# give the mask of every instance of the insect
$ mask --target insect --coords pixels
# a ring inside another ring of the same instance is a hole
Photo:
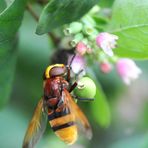
[[[44,94],[38,103],[31,121],[30,122],[27,130],[25,136],[23,143],[23,148],[33,148],[40,138],[44,132],[46,127],[46,121],[48,120],[49,123],[52,129],[59,138],[63,141],[68,144],[72,144],[77,140],[78,134],[78,127],[76,123],[77,122],[79,122],[85,130],[87,138],[91,139],[92,135],[92,133],[90,125],[87,119],[81,110],[75,102],[71,94],[72,90],[76,87],[77,83],[70,84],[70,66],[67,67],[66,65],[62,64],[55,64],[47,67],[44,73],[43,80],[44,78],[43,84]]]

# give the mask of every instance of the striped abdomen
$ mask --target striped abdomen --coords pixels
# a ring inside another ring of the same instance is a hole
[[[58,137],[63,141],[68,144],[73,144],[77,139],[77,127],[75,123],[75,118],[73,114],[71,113],[70,112],[68,108],[66,107],[65,109],[59,112],[54,111],[53,113],[49,112],[48,115],[49,122],[53,130]]]

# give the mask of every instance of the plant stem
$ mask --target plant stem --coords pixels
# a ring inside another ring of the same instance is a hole
[[[39,17],[34,11],[29,3],[28,3],[26,8],[27,8],[28,11],[37,22],[39,21]],[[53,33],[49,32],[48,33],[49,38],[50,37],[53,42],[55,46],[60,42],[60,39],[56,37]]]
[[[39,17],[38,16],[33,10],[30,4],[27,4],[27,9],[29,12],[38,23]]]

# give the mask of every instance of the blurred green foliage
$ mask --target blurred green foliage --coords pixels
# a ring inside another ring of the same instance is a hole
[[[1,12],[5,9],[6,5],[6,3],[2,0],[0,2],[0,12]]]
[[[100,6],[103,7],[107,8],[112,6],[114,1],[115,0],[100,0],[99,3]]]
[[[17,36],[16,37],[16,33],[21,22],[25,1],[15,0],[9,6],[11,9],[2,14],[0,13],[0,33],[5,30],[8,35],[6,36],[0,36],[0,104],[6,104],[8,98],[11,90],[11,84],[13,84],[10,100],[0,112],[0,148],[20,148],[22,144],[23,139],[28,123],[31,118],[36,105],[43,93],[42,83],[42,75],[45,69],[51,62],[52,54],[55,50],[51,41],[47,35],[39,36],[35,34],[37,24],[33,19],[26,11],[24,17],[21,27]],[[101,73],[97,64],[93,67],[91,67],[95,76],[90,75],[96,81],[97,87],[96,101],[88,103],[83,102],[79,104],[84,111],[92,126],[94,136],[91,141],[87,141],[81,133],[78,140],[78,141],[74,146],[68,146],[58,139],[50,128],[50,125],[47,124],[47,129],[43,137],[37,146],[39,148],[46,148],[50,147],[55,148],[65,148],[69,147],[74,148],[137,148],[148,148],[148,141],[147,143],[148,136],[147,131],[148,125],[148,105],[147,101],[148,97],[147,90],[148,79],[147,62],[139,62],[139,64],[143,69],[143,74],[140,80],[128,87],[124,87],[116,73],[114,72],[108,75],[105,75]],[[2,23],[6,20],[5,15],[9,15],[15,17],[12,22],[13,26],[8,23]],[[104,1],[100,0],[101,6],[106,7],[111,6],[113,1],[105,0]],[[6,7],[6,3],[2,0],[0,3],[0,12],[2,12]],[[38,13],[41,12],[41,7],[35,4],[34,8]],[[12,51],[16,51],[9,58],[11,47],[13,47]],[[3,42],[4,39],[13,41],[11,42]],[[18,47],[12,45],[12,43],[18,43]],[[14,4],[18,8],[14,12]],[[19,42],[15,41],[18,35],[19,38]],[[8,55],[7,59],[2,55]],[[15,78],[13,82],[14,72],[15,74]],[[15,68],[15,63],[16,65],[16,71]]]
[[[8,99],[9,99],[12,87],[12,83],[14,75],[16,61],[17,53],[16,42],[17,44],[17,38],[16,34],[21,23],[24,11],[25,4],[26,0],[22,0],[22,1],[17,0],[11,3],[12,2],[7,2],[7,9],[4,10],[6,3],[2,0],[1,4],[1,8],[0,10],[2,10],[4,11],[0,13],[0,85],[1,83],[0,89],[1,99],[0,104],[0,108],[7,103]]]
[[[78,0],[72,1],[74,0],[51,0],[43,10],[41,15],[39,21],[37,28],[37,34],[43,34],[53,30],[54,29],[60,26],[71,22],[79,19],[87,12],[96,4],[97,4],[98,0]],[[71,14],[70,12],[77,12]]]

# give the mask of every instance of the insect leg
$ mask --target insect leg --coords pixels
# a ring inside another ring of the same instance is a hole
[[[83,98],[76,96],[72,96],[76,99],[82,101],[94,101],[94,98]]]
[[[69,66],[67,66],[67,78],[66,78],[69,83],[71,78],[70,75],[71,67]]]
[[[76,87],[77,86],[77,82],[74,82],[71,86],[69,90],[69,93],[73,91]]]
[[[69,64],[68,66],[67,64],[67,81],[70,82],[71,76],[70,77],[71,67],[72,63],[76,55],[74,52],[74,55],[73,55]]]

